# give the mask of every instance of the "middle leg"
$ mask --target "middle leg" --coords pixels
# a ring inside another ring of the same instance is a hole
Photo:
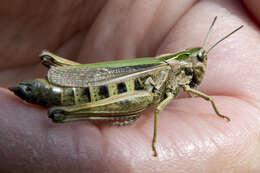
[[[174,95],[170,92],[166,93],[167,97],[158,105],[154,113],[154,128],[153,137],[152,144],[152,148],[154,152],[154,155],[156,158],[157,154],[156,148],[155,146],[157,137],[157,133],[158,121],[159,112],[163,110],[168,103],[174,98]]]

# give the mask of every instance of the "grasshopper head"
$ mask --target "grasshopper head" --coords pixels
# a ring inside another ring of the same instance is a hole
[[[9,91],[10,90],[16,95],[22,99],[28,102],[33,104],[46,105],[46,96],[49,95],[45,92],[42,92],[45,87],[46,89],[46,82],[44,82],[44,79],[37,79],[35,80],[30,80],[23,82],[18,83],[15,85],[11,87],[9,87]]]
[[[204,76],[206,70],[207,62],[207,54],[203,47],[194,47],[196,48],[191,48],[186,50],[188,53],[187,59],[186,61],[190,62],[192,64],[192,68],[190,70],[192,74],[192,78],[190,84],[188,85],[193,88],[199,85],[201,82]]]
[[[175,74],[176,76],[174,80],[176,80],[179,85],[190,85],[191,88],[194,88],[200,84],[202,80],[206,70],[207,62],[207,53],[204,49],[203,47],[193,47],[195,48],[190,48],[175,54],[169,54],[162,56],[161,57],[165,63],[166,63],[171,66],[172,70]]]
[[[206,51],[205,51],[203,47],[205,46],[208,39],[209,34],[211,31],[216,21],[217,17],[216,15],[211,25],[203,42],[202,47],[191,48],[184,51],[183,54],[180,54],[182,59],[186,57],[186,62],[191,61],[192,63],[192,72],[190,72],[192,75],[192,79],[189,85],[191,86],[189,87],[195,87],[199,85],[205,73],[207,62],[207,54],[216,46],[231,35],[239,30],[244,26],[242,25],[231,32],[222,38],[214,44]],[[176,58],[179,59],[179,57]]]

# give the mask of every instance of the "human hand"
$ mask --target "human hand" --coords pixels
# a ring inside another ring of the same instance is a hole
[[[46,70],[39,62],[38,55],[42,49],[47,49],[63,57],[79,57],[75,61],[85,63],[126,58],[153,56],[164,53],[173,52],[190,47],[201,45],[210,24],[215,16],[219,17],[207,44],[207,48],[218,40],[241,24],[246,25],[243,29],[236,33],[212,50],[208,56],[208,65],[205,78],[198,90],[213,96],[220,112],[231,118],[231,122],[227,122],[216,116],[210,104],[200,98],[187,98],[183,96],[174,100],[160,113],[157,145],[158,157],[152,157],[151,143],[153,128],[153,108],[149,109],[132,125],[120,128],[86,122],[81,122],[62,124],[54,124],[47,117],[47,109],[25,103],[4,88],[0,89],[0,104],[1,108],[0,119],[0,154],[0,172],[181,172],[259,172],[260,151],[259,138],[260,121],[259,116],[260,75],[259,50],[259,28],[260,15],[256,9],[258,1],[244,1],[251,13],[255,16],[255,20],[250,17],[244,6],[236,1],[169,1],[97,1],[48,1],[32,1],[26,0],[21,4],[17,1],[0,1],[1,14],[2,14],[0,32],[1,37],[0,48],[1,87],[6,87],[23,80],[45,76]]]

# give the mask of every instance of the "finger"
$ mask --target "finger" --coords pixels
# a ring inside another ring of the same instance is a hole
[[[80,60],[87,62],[95,62],[97,57],[102,58],[101,60],[106,60],[128,58],[147,56],[154,56],[155,51],[163,38],[174,24],[195,2],[194,0],[182,1],[173,1],[169,0],[161,1],[132,1],[129,0],[125,1],[109,1],[100,13],[95,23],[91,27],[88,33],[82,49],[80,53]]]
[[[45,49],[53,50],[60,49],[59,55],[66,55],[66,58],[73,58],[77,55],[81,41],[84,36],[87,29],[98,13],[101,8],[103,7],[104,1],[100,1],[96,2],[92,1],[67,1],[65,4],[64,1],[56,1],[54,4],[53,1],[46,1],[39,3],[35,1],[31,1],[27,0],[22,3],[5,1],[0,2],[2,16],[1,17],[0,38],[1,36],[0,49],[0,76],[1,82],[0,86],[5,87],[12,85],[21,80],[30,79],[44,75],[46,71],[40,64],[39,53]],[[63,47],[66,47],[66,51],[64,51]]]
[[[43,49],[49,49],[54,50],[60,47],[65,41],[73,40],[72,37],[88,27],[94,19],[102,7],[103,7],[104,1],[97,1],[99,2],[72,0],[66,2],[59,0],[54,3],[50,1],[39,2],[27,0],[22,3],[5,1],[1,1],[0,4],[2,11],[0,34],[1,38],[0,47],[1,57],[0,62],[0,69],[4,69],[21,65],[29,65],[38,62],[38,59],[36,58]]]

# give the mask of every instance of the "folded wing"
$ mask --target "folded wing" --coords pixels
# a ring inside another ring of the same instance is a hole
[[[125,81],[131,79],[133,79],[147,75],[148,73],[152,73],[163,69],[167,66],[163,62],[158,64],[150,64],[130,66],[116,67],[90,67],[74,66],[70,66],[54,67],[50,68],[47,74],[48,81],[53,84],[61,86],[70,87],[81,87],[96,86],[100,86],[105,85],[111,83],[117,83]]]

